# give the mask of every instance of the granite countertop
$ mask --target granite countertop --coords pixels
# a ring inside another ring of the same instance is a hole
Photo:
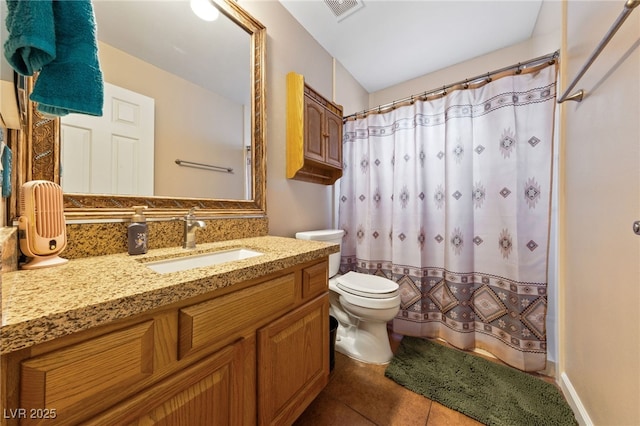
[[[338,252],[340,246],[321,242],[270,236],[257,237],[200,244],[193,251],[177,247],[151,250],[145,255],[131,256],[125,253],[71,260],[66,264],[48,268],[10,272],[2,274],[2,314],[0,334],[0,354],[8,353],[80,331],[112,322],[248,280]],[[259,256],[217,265],[164,274],[157,273],[145,266],[146,262],[229,249],[246,248],[264,253]]]

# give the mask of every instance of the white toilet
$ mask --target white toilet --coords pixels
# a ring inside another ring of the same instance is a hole
[[[340,263],[340,252],[329,255],[329,264],[330,314],[339,321],[335,347],[337,351],[365,363],[382,364],[388,363],[393,356],[389,342],[387,330],[387,323],[395,317],[400,308],[400,297],[397,283],[388,279],[377,276],[354,272],[349,272],[344,275],[338,275]],[[296,233],[296,239],[324,241],[332,243],[341,244],[344,230],[319,230]]]

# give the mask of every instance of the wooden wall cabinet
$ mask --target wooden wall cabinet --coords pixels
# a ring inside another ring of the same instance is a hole
[[[287,75],[287,178],[329,185],[333,184],[342,174],[342,144],[343,112],[342,107],[328,100],[304,83],[304,76],[292,72]]]
[[[2,357],[2,380],[4,417],[0,419],[2,425],[58,424],[179,425],[243,425],[291,424],[327,384],[329,373],[329,330],[328,261],[325,257],[258,279],[238,284],[174,306],[38,345]]]

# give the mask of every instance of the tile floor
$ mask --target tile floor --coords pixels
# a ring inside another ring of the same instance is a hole
[[[328,426],[332,425],[367,426],[463,426],[480,425],[482,424],[458,412],[410,391],[384,376],[386,365],[372,365],[359,362],[336,352],[335,366],[332,372],[327,386],[293,425],[298,426]],[[391,334],[390,339],[393,351],[397,348],[403,336]],[[544,379],[552,381],[549,377]]]

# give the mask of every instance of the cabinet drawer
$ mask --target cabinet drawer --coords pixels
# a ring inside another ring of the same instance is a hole
[[[85,417],[97,411],[105,399],[124,390],[153,373],[154,339],[154,321],[150,320],[128,328],[107,334],[75,345],[24,361],[21,366],[21,406],[28,410],[33,409],[55,410],[57,421],[61,421]],[[39,421],[34,419],[34,424]]]
[[[308,267],[303,270],[303,298],[309,298],[327,291],[328,289],[328,262],[325,261],[318,264]]]
[[[180,371],[166,379],[94,417],[84,424],[93,426],[114,425],[242,425],[243,405],[244,373],[243,368],[245,341],[240,341],[227,347]]]
[[[240,337],[241,332],[253,326],[258,321],[288,308],[292,308],[296,304],[295,274],[291,273],[275,279],[192,306],[181,309],[179,315],[179,357],[182,358],[190,353],[220,341]]]

